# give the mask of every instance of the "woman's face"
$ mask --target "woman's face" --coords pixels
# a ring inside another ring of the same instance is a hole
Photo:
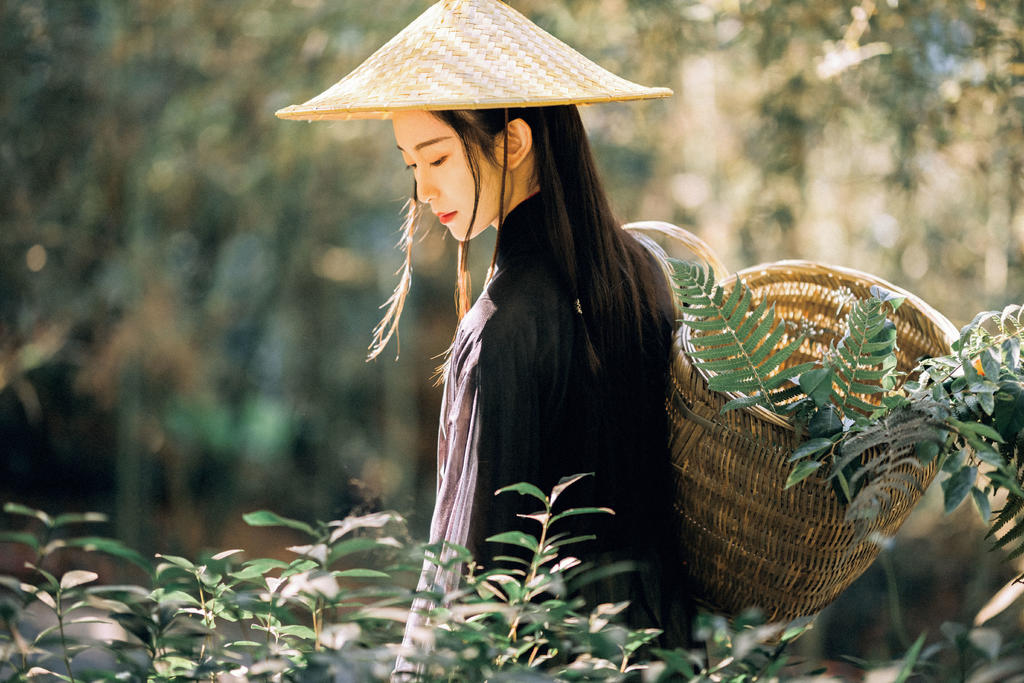
[[[489,226],[497,223],[499,204],[501,170],[481,156],[478,163],[478,171],[480,178],[480,194],[474,224],[470,226],[476,192],[473,176],[462,144],[454,129],[430,113],[424,111],[396,112],[392,118],[396,142],[405,162],[414,173],[418,200],[429,205],[439,220],[455,238],[461,241],[473,238]]]

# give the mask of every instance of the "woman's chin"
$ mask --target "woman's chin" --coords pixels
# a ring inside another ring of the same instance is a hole
[[[468,230],[467,230],[466,226],[458,226],[451,224],[445,226],[451,236],[458,241],[465,241]]]
[[[445,226],[452,237],[459,241],[464,241],[467,239],[472,239],[485,231],[488,226],[478,226],[472,231],[469,230],[468,226],[461,225],[457,225],[453,223]]]

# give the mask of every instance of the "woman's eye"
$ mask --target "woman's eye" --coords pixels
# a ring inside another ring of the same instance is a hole
[[[446,161],[448,157],[444,156],[432,162],[431,163],[430,165],[436,167],[441,165]]]

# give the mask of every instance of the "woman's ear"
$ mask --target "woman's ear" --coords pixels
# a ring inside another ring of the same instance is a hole
[[[516,169],[523,161],[529,157],[532,151],[532,131],[529,125],[522,118],[516,118],[508,123],[508,155],[507,160],[509,169]],[[500,143],[504,136],[499,135],[498,158],[502,159]]]

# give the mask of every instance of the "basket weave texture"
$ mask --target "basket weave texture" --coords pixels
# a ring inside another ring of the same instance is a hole
[[[710,391],[706,374],[693,366],[687,356],[690,330],[682,323],[675,334],[670,385],[667,398],[679,541],[683,555],[689,559],[690,580],[700,602],[719,612],[733,616],[748,608],[759,607],[770,620],[781,621],[818,613],[868,568],[879,552],[877,537],[895,534],[936,474],[935,463],[903,469],[917,480],[920,491],[893,489],[876,518],[856,524],[845,519],[846,507],[823,476],[813,475],[788,490],[784,487],[792,466],[788,458],[801,441],[791,421],[759,406],[721,413],[722,407],[736,395]],[[775,303],[776,313],[809,337],[786,365],[820,359],[831,344],[840,340],[852,297],[868,298],[873,284],[907,297],[893,319],[897,329],[899,370],[910,371],[920,357],[946,354],[958,331],[947,319],[914,295],[875,276],[855,270],[802,261],[782,261],[745,269],[719,283],[729,288],[739,277],[751,290],[755,301],[765,298]],[[689,234],[676,242],[722,271],[721,263],[701,239]],[[913,444],[891,449],[884,445],[867,451],[864,458],[886,457],[899,461],[913,449]],[[657,230],[663,235],[683,230],[673,227]],[[652,224],[632,224],[649,230]]]

